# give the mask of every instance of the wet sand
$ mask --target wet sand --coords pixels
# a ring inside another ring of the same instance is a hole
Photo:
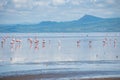
[[[116,77],[104,78],[83,78],[85,79],[77,78],[71,78],[67,76],[69,75],[59,74],[40,74],[36,75],[25,75],[15,76],[1,77],[0,80],[42,80],[46,79],[50,80],[48,79],[53,80],[61,79],[62,80],[62,78],[65,78],[67,80],[120,80],[120,77]]]
[[[75,79],[78,80],[120,80],[120,78],[89,78],[87,79]],[[73,78],[73,80],[74,80],[74,79]]]

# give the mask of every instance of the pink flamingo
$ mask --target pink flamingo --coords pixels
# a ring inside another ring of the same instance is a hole
[[[58,50],[61,50],[61,40],[58,40]]]
[[[15,38],[13,38],[12,41],[15,42]]]
[[[10,61],[13,61],[13,59],[14,58],[10,57]]]
[[[89,41],[89,48],[92,48],[92,44],[91,46],[92,42],[93,41]]]
[[[61,46],[61,40],[58,40],[58,46]]]
[[[108,40],[105,36],[105,41],[107,41]]]
[[[2,39],[1,44],[2,49],[4,46],[4,41]]]
[[[103,39],[105,40],[105,45],[107,45],[108,38],[107,40],[107,38]]]
[[[98,56],[98,54],[96,54],[96,59]]]
[[[35,42],[35,49],[39,49],[39,40],[36,39]]]
[[[15,40],[16,39],[12,39],[10,43],[11,45],[11,50],[14,48]]]
[[[3,48],[6,41],[6,38],[3,37],[1,43],[1,47]]]
[[[105,39],[103,41],[103,47],[107,46],[107,42],[108,40],[105,36]]]
[[[16,43],[18,43],[16,47],[16,49],[19,48],[21,48],[21,41],[23,40],[17,39],[16,38]]]
[[[42,45],[43,49],[45,46],[45,42],[46,44],[45,40],[43,40]]]
[[[116,56],[117,59],[120,57]]]
[[[117,39],[114,39],[114,49],[116,47],[116,43]]]
[[[5,39],[9,38],[9,36],[5,36],[4,39],[7,40]]]
[[[28,38],[28,40],[30,44],[30,49],[32,46],[33,40],[30,38]]]
[[[105,40],[101,41],[103,42],[103,47],[107,46],[106,45],[106,41]]]
[[[78,40],[77,42],[77,46],[79,49],[80,45],[80,40]]]

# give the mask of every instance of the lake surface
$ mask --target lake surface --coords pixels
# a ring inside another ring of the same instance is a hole
[[[5,61],[9,62],[11,59],[11,62],[35,62],[54,61],[72,61],[91,60],[120,60],[120,53],[119,55],[120,49],[120,33],[1,33],[0,36],[0,42],[3,41],[4,41],[3,45],[1,42],[0,53],[0,61]],[[11,43],[13,39],[15,43],[11,44]],[[31,41],[27,39],[31,39],[32,41],[32,43],[29,42]],[[21,40],[21,42],[17,42],[17,40]],[[34,43],[37,41],[39,41],[38,43]],[[5,37],[5,41],[3,40]]]
[[[26,74],[43,73],[47,73],[68,72],[66,73],[73,72],[86,72],[86,75],[80,74],[77,76],[74,75],[73,77],[77,77],[82,76],[80,77],[107,76],[120,76],[120,33],[109,33],[105,32],[107,33],[0,33],[0,40],[1,44],[0,49],[0,75],[2,76],[13,75],[17,74],[19,75]],[[89,74],[92,73],[94,74]]]

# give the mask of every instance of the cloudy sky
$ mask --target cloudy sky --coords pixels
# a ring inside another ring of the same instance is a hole
[[[120,17],[120,0],[0,0],[0,24],[9,24],[30,23],[38,23],[42,21],[69,21],[78,19],[84,15],[86,14],[93,15],[101,17]]]

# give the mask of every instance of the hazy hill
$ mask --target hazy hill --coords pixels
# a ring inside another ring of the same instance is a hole
[[[86,15],[81,18],[80,19],[66,22],[57,22],[47,21],[41,22],[37,24],[33,24],[29,25],[30,24],[24,25],[20,24],[12,25],[0,25],[0,32],[120,32],[120,18],[102,18],[89,15]]]

